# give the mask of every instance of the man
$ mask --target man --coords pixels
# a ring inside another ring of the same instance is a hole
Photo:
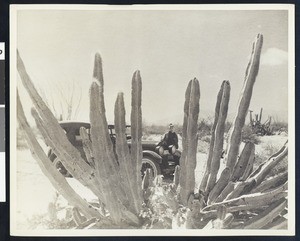
[[[162,142],[162,146],[166,148],[166,149],[171,145],[173,145],[177,148],[175,149],[178,149],[178,137],[174,130],[174,125],[171,123],[169,126],[169,131],[165,134],[163,139]]]

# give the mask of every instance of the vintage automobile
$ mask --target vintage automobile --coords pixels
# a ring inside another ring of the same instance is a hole
[[[143,156],[141,162],[142,162],[141,175],[143,176],[145,172],[148,168],[152,169],[153,176],[162,175],[166,177],[171,176],[174,172],[176,165],[179,165],[180,155],[181,157],[181,152],[173,146],[169,146],[167,150],[160,145],[160,142],[152,141],[148,141],[142,140]],[[84,152],[83,145],[79,131],[81,127],[85,127],[90,136],[90,123],[85,122],[69,121],[62,121],[58,122],[65,132],[68,139],[74,147],[79,150],[83,159],[86,160],[86,157]],[[52,149],[49,149],[48,154],[49,159],[54,162],[57,168],[64,176],[71,177],[71,176],[58,159]],[[113,144],[115,145],[115,140],[116,136],[115,132],[114,125],[108,125],[108,130]],[[126,127],[126,132],[127,142],[130,149],[131,144],[130,127],[128,124]]]

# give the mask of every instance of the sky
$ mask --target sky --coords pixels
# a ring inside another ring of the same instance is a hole
[[[142,79],[142,110],[143,120],[148,124],[182,123],[185,90],[190,80],[196,77],[200,83],[200,119],[212,114],[216,103],[216,97],[223,80],[230,80],[231,92],[229,106],[229,117],[233,116],[236,110],[245,75],[245,71],[250,55],[253,41],[258,33],[262,33],[264,37],[260,68],[249,108],[258,114],[261,106],[264,110],[263,121],[270,115],[280,120],[287,120],[288,100],[288,14],[286,10],[216,11],[201,10],[189,11],[169,11],[165,10],[155,11],[120,11],[30,10],[18,10],[17,15],[17,47],[29,74],[43,97],[59,112],[65,100],[69,99],[74,88],[74,108],[80,103],[77,114],[73,119],[89,121],[89,88],[92,82],[93,61],[95,53],[99,52],[103,60],[105,104],[108,121],[113,123],[114,103],[118,92],[124,92],[127,121],[130,117],[131,79],[135,70],[140,70]],[[18,78],[18,86],[23,103],[30,103]],[[25,108],[29,108],[31,104],[25,104]]]

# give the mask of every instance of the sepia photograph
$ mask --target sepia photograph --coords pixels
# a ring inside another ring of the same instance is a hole
[[[216,236],[241,235],[295,235],[295,48],[294,6],[287,4],[235,4],[220,5],[207,5],[10,5],[10,235],[33,236]]]

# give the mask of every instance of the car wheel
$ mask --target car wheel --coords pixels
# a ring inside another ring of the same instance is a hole
[[[151,169],[154,179],[157,175],[161,175],[161,169],[159,165],[156,161],[151,159],[152,158],[147,157],[143,157],[142,162],[142,166],[141,170],[142,178],[143,178],[147,169]]]

